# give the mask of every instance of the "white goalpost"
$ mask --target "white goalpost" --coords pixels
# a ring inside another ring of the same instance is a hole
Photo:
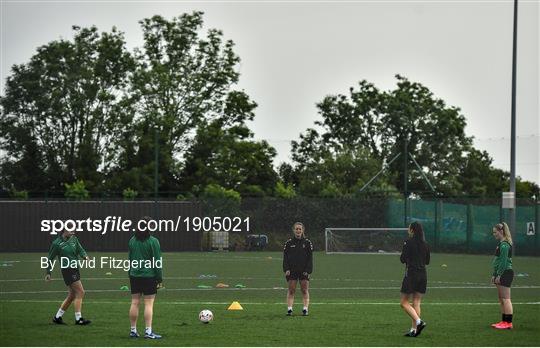
[[[389,254],[401,253],[403,243],[407,237],[407,228],[330,228],[325,228],[325,250],[327,254],[353,254],[366,253]]]

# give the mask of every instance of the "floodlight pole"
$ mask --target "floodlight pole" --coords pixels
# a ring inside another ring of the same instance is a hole
[[[511,114],[511,144],[510,177],[510,192],[514,192],[514,200],[516,200],[516,181],[515,177],[516,155],[516,74],[517,52],[517,27],[518,5],[518,0],[514,0],[513,36],[513,45],[512,68],[512,81]],[[516,228],[516,203],[514,203],[514,207],[509,212],[509,226],[512,233],[517,233]]]
[[[404,143],[404,152],[403,150],[404,158],[404,174],[403,178],[404,182],[404,223],[405,226],[408,226],[408,190],[407,184],[408,178],[408,138],[406,135]]]
[[[159,146],[158,139],[158,130],[157,126],[154,130],[154,152],[155,150],[154,157],[154,190],[155,202],[157,202],[158,198],[158,168],[158,155],[159,151],[158,146]]]

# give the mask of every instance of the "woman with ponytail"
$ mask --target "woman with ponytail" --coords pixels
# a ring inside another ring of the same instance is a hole
[[[501,321],[490,326],[496,329],[512,329],[513,309],[511,299],[511,293],[510,289],[514,274],[512,267],[512,239],[510,231],[507,224],[503,222],[494,226],[492,232],[495,239],[499,241],[499,243],[495,251],[495,257],[492,262],[493,270],[491,281],[497,287],[502,317]]]
[[[405,275],[402,284],[400,305],[412,320],[412,325],[410,330],[404,335],[408,337],[418,337],[427,324],[420,318],[421,312],[421,300],[426,291],[427,283],[427,275],[426,266],[430,261],[430,252],[429,247],[425,240],[423,228],[419,222],[414,222],[410,224],[408,231],[409,238],[404,242],[403,249],[400,257],[401,263],[406,264]],[[412,297],[412,305],[409,303]]]
[[[311,241],[305,237],[305,229],[304,224],[300,222],[296,222],[292,227],[294,236],[285,243],[283,257],[283,270],[288,284],[287,301],[287,316],[291,316],[293,311],[293,306],[297,283],[300,282],[301,289],[303,300],[303,306],[302,315],[307,317],[309,304],[309,277],[313,270],[313,246]]]

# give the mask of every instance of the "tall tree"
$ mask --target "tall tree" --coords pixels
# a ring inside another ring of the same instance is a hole
[[[509,189],[509,181],[510,173],[501,169],[495,168],[492,165],[493,160],[486,151],[482,151],[475,149],[471,149],[466,155],[465,160],[460,163],[458,179],[462,189],[462,194],[483,197],[499,197],[501,193]],[[538,184],[523,180],[518,177],[516,181],[516,196],[519,198],[530,198],[535,194],[538,198],[539,188]]]
[[[235,70],[240,58],[233,51],[234,43],[230,40],[224,40],[222,32],[215,29],[208,30],[206,37],[201,39],[200,34],[203,24],[202,12],[194,12],[176,17],[169,21],[159,15],[140,21],[143,32],[144,45],[136,54],[138,65],[132,81],[132,97],[136,104],[137,144],[128,144],[126,151],[136,148],[136,152],[133,167],[150,169],[154,167],[154,130],[158,131],[160,190],[176,190],[180,189],[179,173],[183,167],[186,152],[193,143],[197,129],[202,124],[209,123],[218,118],[227,116],[224,112],[225,107],[231,93],[236,93],[231,87],[238,81],[239,73]],[[133,168],[125,167],[120,170],[128,172]],[[226,122],[234,122],[233,118]]]
[[[244,195],[265,194],[271,194],[275,187],[277,180],[277,174],[273,168],[272,161],[277,152],[265,141],[253,141],[253,134],[245,124],[245,120],[253,120],[256,103],[251,102],[245,93],[239,92],[229,93],[223,116],[216,119],[207,124],[200,125],[193,143],[186,155],[186,164],[180,176],[183,191],[199,191],[210,184],[216,184],[236,190]]]
[[[418,83],[413,83],[397,74],[397,87],[394,91],[382,92],[366,81],[360,81],[358,89],[350,88],[348,96],[343,95],[327,96],[317,106],[323,120],[316,123],[320,130],[308,129],[300,138],[300,142],[292,142],[294,167],[300,172],[304,171],[306,165],[330,154],[339,154],[349,150],[362,151],[363,156],[377,160],[381,163],[389,160],[400,153],[403,159],[404,145],[407,140],[407,152],[412,154],[423,171],[436,185],[436,189],[441,192],[454,194],[459,192],[460,184],[456,179],[459,172],[459,163],[462,159],[463,152],[471,147],[471,138],[464,135],[465,119],[458,108],[447,107],[443,100],[438,99],[424,86]],[[403,190],[403,180],[399,174],[403,169],[403,160],[392,163],[388,171],[389,184]],[[430,189],[416,168],[410,158],[410,187],[414,190],[425,190]]]
[[[84,179],[90,188],[100,187],[104,168],[114,153],[113,145],[119,119],[127,112],[122,99],[122,94],[127,85],[129,72],[133,69],[133,59],[126,50],[123,34],[114,28],[109,32],[99,33],[96,27],[86,28],[73,27],[75,33],[73,41],[57,40],[40,47],[28,63],[13,66],[12,73],[7,80],[5,94],[0,101],[2,107],[0,119],[1,149],[6,152],[2,159],[0,175],[4,186],[14,184],[19,189],[38,191],[45,189],[54,190],[63,190],[62,183],[72,182],[76,179]],[[36,170],[29,170],[28,166],[33,161]]]
[[[405,142],[407,142],[407,152],[411,154],[427,176],[430,177],[437,191],[446,194],[460,194],[461,188],[458,180],[459,170],[459,163],[463,160],[465,151],[469,150],[472,145],[472,138],[465,135],[466,121],[459,108],[446,105],[442,99],[436,98],[428,88],[419,83],[411,82],[405,78],[397,75],[397,89],[385,93],[382,111],[381,124],[381,153],[387,158],[391,158],[398,153],[405,151]],[[410,174],[410,190],[430,190],[421,175],[412,162],[409,162]],[[398,173],[403,171],[403,161],[396,161],[391,165],[391,170]],[[403,189],[403,180],[399,176],[395,184],[399,189]]]

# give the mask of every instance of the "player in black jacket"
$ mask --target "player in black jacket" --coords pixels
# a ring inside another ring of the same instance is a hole
[[[403,309],[412,319],[412,326],[410,331],[404,335],[410,337],[415,337],[420,335],[421,331],[425,328],[426,324],[420,317],[421,311],[420,307],[422,296],[426,292],[427,278],[426,266],[430,261],[430,252],[428,244],[425,241],[423,227],[419,222],[414,222],[410,224],[408,232],[409,238],[404,243],[402,253],[400,257],[401,263],[406,264],[405,276],[402,283],[400,304]],[[408,302],[412,296],[413,306]]]
[[[303,316],[308,316],[309,299],[309,276],[312,272],[313,268],[313,260],[312,258],[313,246],[310,240],[305,237],[305,230],[304,225],[300,222],[296,222],[293,226],[294,238],[289,239],[285,244],[283,258],[283,271],[288,282],[287,303],[288,308],[287,313],[288,316],[292,315],[292,311],[297,283],[300,282],[303,299]]]

